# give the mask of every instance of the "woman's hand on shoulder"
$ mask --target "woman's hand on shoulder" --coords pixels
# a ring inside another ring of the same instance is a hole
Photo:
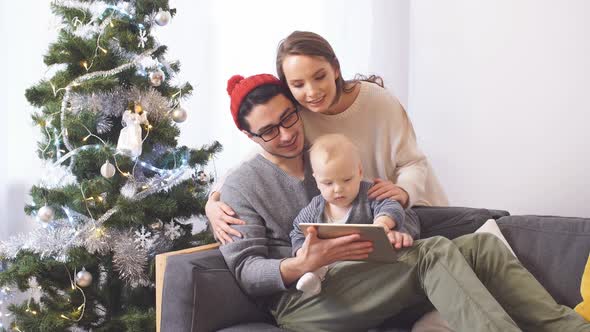
[[[219,192],[214,192],[209,198],[206,204],[205,209],[206,215],[211,225],[213,233],[217,240],[223,244],[234,242],[230,235],[238,237],[242,237],[241,233],[230,226],[231,224],[238,225],[245,225],[244,221],[234,217],[236,214],[230,206],[220,201],[220,196]]]
[[[368,197],[371,199],[382,200],[388,198],[396,201],[400,203],[402,207],[406,208],[409,201],[409,196],[407,192],[402,188],[398,186],[392,182],[388,180],[384,180],[377,177],[374,181],[374,185],[369,189],[368,193]]]

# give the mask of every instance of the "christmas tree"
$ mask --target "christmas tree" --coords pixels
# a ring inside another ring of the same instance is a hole
[[[193,90],[188,82],[177,86],[171,82],[179,70],[179,62],[168,62],[165,57],[166,49],[152,35],[154,29],[167,25],[175,13],[166,0],[92,1],[52,1],[51,8],[62,21],[57,41],[50,45],[43,61],[49,66],[48,77],[26,91],[27,100],[38,110],[32,115],[34,123],[41,128],[42,138],[38,145],[39,156],[46,162],[40,183],[31,189],[32,203],[24,208],[27,214],[37,217],[38,229],[0,243],[0,296],[6,300],[17,289],[26,294],[40,294],[40,299],[30,298],[23,303],[10,305],[8,311],[0,309],[0,323],[8,314],[11,322],[0,328],[18,331],[146,331],[155,330],[154,258],[158,253],[213,242],[208,231],[193,234],[191,217],[203,215],[207,192],[212,177],[205,167],[221,146],[216,142],[196,150],[177,145],[178,125],[186,119],[187,113],[180,104]]]

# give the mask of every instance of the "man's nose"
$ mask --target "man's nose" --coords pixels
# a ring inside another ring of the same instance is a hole
[[[290,130],[294,127],[289,128],[285,128],[281,126],[279,126],[280,133],[279,137],[282,143],[283,142],[287,142],[291,140],[293,136],[293,132]]]

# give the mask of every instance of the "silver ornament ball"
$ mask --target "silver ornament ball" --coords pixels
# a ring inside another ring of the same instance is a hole
[[[75,280],[77,285],[81,287],[87,287],[91,285],[93,279],[92,274],[87,271],[84,268],[76,274],[76,276]]]
[[[45,222],[49,222],[53,220],[54,214],[54,210],[50,207],[46,205],[45,205],[38,210],[37,214],[37,218],[41,221]]]
[[[149,74],[149,78],[151,85],[156,87],[160,86],[165,79],[165,73],[160,69],[156,69]]]
[[[116,171],[114,166],[107,160],[101,167],[100,172],[102,176],[108,179],[108,178],[112,178],[115,174]]]
[[[172,118],[176,123],[180,123],[184,122],[187,118],[187,114],[186,110],[185,110],[179,106],[180,107],[175,108],[172,113]]]
[[[170,12],[166,11],[164,11],[160,9],[158,13],[156,14],[155,18],[155,22],[160,26],[164,26],[168,24],[171,19],[171,15]]]

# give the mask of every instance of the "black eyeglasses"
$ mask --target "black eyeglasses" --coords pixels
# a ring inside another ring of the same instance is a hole
[[[268,142],[279,136],[280,132],[280,127],[289,128],[296,124],[299,120],[299,109],[296,108],[293,112],[288,113],[279,123],[279,124],[269,127],[259,134],[249,132],[252,136],[260,137],[263,141]]]

